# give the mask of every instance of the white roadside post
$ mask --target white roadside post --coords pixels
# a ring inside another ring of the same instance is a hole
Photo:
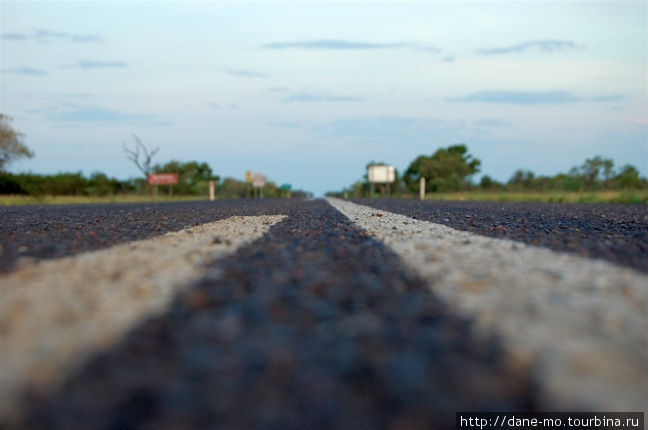
[[[425,188],[426,186],[425,181],[426,181],[424,177],[421,177],[420,180],[420,200],[424,200],[425,198]]]
[[[210,201],[214,201],[215,199],[215,182],[212,180],[210,180],[209,183],[209,199]]]

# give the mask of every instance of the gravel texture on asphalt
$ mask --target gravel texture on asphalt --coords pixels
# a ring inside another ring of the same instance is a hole
[[[454,428],[454,412],[464,410],[534,410],[536,390],[525,367],[504,362],[497,338],[476,336],[470,323],[453,315],[421,280],[405,271],[396,255],[361,231],[323,200],[287,204],[278,212],[290,217],[270,228],[269,233],[230,257],[214,261],[207,275],[175,300],[168,312],[143,322],[118,345],[95,356],[55,394],[47,397],[34,390],[26,392],[24,419],[13,428],[84,429],[232,429],[349,428],[404,429]]]
[[[236,216],[156,237],[57,259],[40,261],[35,264],[24,264],[0,280],[0,333],[2,337],[0,344],[0,417],[11,416],[18,396],[23,386],[30,386],[42,391],[52,390],[68,374],[84,362],[88,355],[99,349],[111,347],[135,324],[148,317],[164,311],[169,303],[190,283],[204,277],[207,262],[232,254],[239,248],[263,236],[271,226],[286,217],[282,215],[266,216]]]
[[[508,354],[530,366],[538,383],[538,407],[544,410],[555,410],[556,404],[568,410],[642,410],[647,406],[648,348],[647,339],[648,275],[601,260],[594,260],[506,239],[487,237],[341,200],[329,199],[330,203],[361,228],[394,251],[408,268],[427,281],[430,288],[455,312],[473,317],[479,333],[498,333]]]
[[[648,273],[648,208],[644,205],[578,204],[562,204],[491,202],[426,201],[398,199],[354,199],[353,202],[405,215],[413,218],[446,225],[453,228],[492,237],[506,238],[561,251],[571,252],[587,257],[604,259]]]
[[[11,271],[20,259],[27,260],[31,258],[54,258],[107,247],[121,243],[148,238],[236,215],[274,215],[285,211],[287,207],[294,207],[295,202],[266,199],[262,203],[257,200],[220,200],[213,202],[194,202],[68,205],[0,207],[0,274]]]

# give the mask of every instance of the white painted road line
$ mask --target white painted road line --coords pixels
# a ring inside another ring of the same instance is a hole
[[[648,327],[647,307],[648,276],[601,260],[592,260],[508,240],[484,237],[444,226],[336,199],[327,199],[330,203],[358,226],[391,248],[410,270],[429,283],[430,288],[457,313],[474,318],[477,330],[499,335],[513,364],[531,365],[540,390],[540,409],[550,410],[559,407],[575,410],[646,410],[648,369],[647,339]]]
[[[168,234],[156,238],[118,245],[110,248],[58,259],[25,264],[0,280],[0,417],[10,413],[16,396],[24,386],[35,386],[42,390],[55,387],[69,372],[83,363],[91,353],[112,346],[139,321],[165,310],[175,296],[194,281],[206,275],[205,263],[234,253],[240,247],[262,237],[272,225],[284,219],[284,215],[234,217]]]

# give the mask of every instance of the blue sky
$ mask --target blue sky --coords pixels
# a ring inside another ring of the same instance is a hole
[[[156,162],[174,159],[207,161],[218,175],[243,179],[246,170],[261,171],[272,180],[317,193],[339,189],[362,177],[367,161],[386,161],[403,171],[414,157],[462,141],[482,163],[482,172],[506,181],[518,167],[553,175],[597,154],[613,158],[618,165],[633,163],[644,176],[648,173],[647,122],[647,11],[646,2],[330,2],[114,2],[1,1],[0,6],[0,112],[11,116],[37,157],[13,164],[12,170],[45,173],[82,170],[86,173],[99,170],[124,179],[139,174],[126,158],[121,144],[133,144],[132,134],[138,135],[146,145],[161,147]]]

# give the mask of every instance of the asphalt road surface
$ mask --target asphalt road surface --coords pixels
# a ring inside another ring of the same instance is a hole
[[[604,259],[648,273],[648,209],[643,205],[581,204],[555,204],[492,202],[444,202],[386,199],[363,199],[355,202],[415,218],[446,225],[453,228],[493,237],[512,239],[533,245],[546,247],[559,251],[571,252],[586,257]]]
[[[191,203],[0,208],[0,428],[27,429],[382,428],[386,429],[453,428],[456,411],[533,410],[646,410],[646,292],[648,288],[648,214],[643,206],[615,206],[412,202],[392,200],[349,202],[338,200],[239,200]]]

